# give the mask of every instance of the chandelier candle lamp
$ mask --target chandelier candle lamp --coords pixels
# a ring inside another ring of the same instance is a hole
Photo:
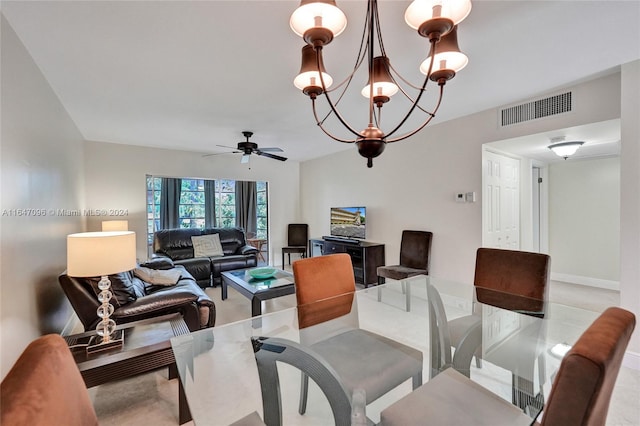
[[[420,66],[420,72],[426,76],[420,86],[414,86],[396,72],[385,52],[380,25],[377,0],[367,0],[367,13],[359,51],[353,72],[337,87],[330,88],[334,81],[325,69],[322,54],[323,48],[344,31],[347,24],[347,17],[337,6],[335,0],[301,0],[300,6],[291,14],[290,25],[295,33],[302,37],[306,44],[302,49],[302,63],[300,72],[293,84],[311,99],[313,112],[316,123],[330,138],[343,143],[355,143],[360,154],[367,159],[367,166],[372,168],[372,160],[383,152],[387,143],[401,141],[417,133],[427,125],[435,115],[441,103],[445,84],[467,65],[468,57],[459,51],[457,40],[457,25],[467,17],[471,9],[471,0],[414,0],[405,11],[405,22],[430,42],[429,55]],[[339,112],[337,107],[359,67],[366,62],[368,68],[368,81],[360,93],[368,99],[368,125],[362,132],[351,126]],[[399,91],[408,99],[410,106],[403,118],[386,133],[380,129],[382,107]],[[420,106],[420,101],[430,79],[439,86],[439,94],[433,110],[429,111]],[[347,138],[334,136],[323,123],[332,113],[351,136]],[[394,137],[413,113],[420,111],[426,115],[414,130]],[[331,112],[325,117],[320,119],[316,107],[316,99],[323,93]],[[412,96],[397,84],[399,79],[418,91]],[[335,102],[331,99],[331,93],[344,85],[342,92]]]
[[[136,252],[135,233],[130,231],[114,231],[110,232],[91,232],[71,234],[67,236],[67,275],[73,277],[101,277],[98,286],[99,290],[98,299],[101,304],[97,310],[97,315],[101,319],[96,328],[97,336],[90,341],[86,352],[91,353],[113,348],[121,347],[123,343],[123,335],[121,330],[116,331],[116,325],[114,320],[110,318],[115,308],[109,303],[112,297],[111,284],[108,275],[128,271],[136,267]]]

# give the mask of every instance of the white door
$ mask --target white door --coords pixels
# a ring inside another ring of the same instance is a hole
[[[519,160],[484,150],[483,155],[483,246],[516,250],[520,249],[520,199],[519,182],[520,164]]]

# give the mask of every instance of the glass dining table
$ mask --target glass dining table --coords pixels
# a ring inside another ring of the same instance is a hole
[[[347,301],[343,297],[337,304],[329,300],[312,308],[312,315],[330,313],[331,319],[301,330],[300,325],[308,312],[293,308],[172,338],[171,342],[180,378],[181,402],[188,405],[190,416],[181,416],[181,422],[192,418],[196,425],[228,425],[255,411],[263,418],[263,392],[280,392],[280,413],[283,425],[324,425],[336,423],[329,400],[314,382],[310,381],[307,409],[304,415],[297,413],[301,384],[300,370],[284,362],[278,369],[278,379],[271,388],[261,383],[254,350],[257,337],[264,343],[279,341],[295,342],[304,349],[306,335],[311,331],[316,336],[335,335],[349,329],[357,328],[381,335],[423,353],[423,383],[450,367],[456,368],[493,393],[518,406],[534,420],[543,406],[564,353],[600,313],[569,306],[516,297],[495,291],[427,276],[419,276],[405,281],[404,293],[400,282],[390,281],[379,289],[375,287],[356,291]],[[379,422],[380,412],[412,391],[412,382],[408,380],[365,407],[366,417],[375,423]],[[450,348],[447,324],[461,317],[472,317],[473,328],[456,348]],[[406,310],[406,293],[410,293],[410,311]],[[470,359],[475,355],[482,359],[477,364]],[[366,354],[361,359],[376,359]]]

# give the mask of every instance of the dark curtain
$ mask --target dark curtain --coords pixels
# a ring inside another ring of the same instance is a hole
[[[171,178],[162,178],[161,183],[160,210],[160,221],[161,229],[172,229],[180,227],[179,218],[179,207],[181,188],[181,179]]]
[[[248,237],[255,237],[257,230],[257,189],[256,182],[252,181],[236,181],[235,186],[236,226],[244,228],[245,231]]]
[[[214,228],[216,225],[215,195],[215,180],[205,180],[204,183],[205,209],[205,228]]]

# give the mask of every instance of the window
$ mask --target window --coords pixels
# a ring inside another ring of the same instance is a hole
[[[215,180],[216,214],[216,226],[221,227],[234,227],[236,222],[235,219],[236,214],[235,209],[235,180]]]
[[[206,218],[206,210],[207,198],[205,194],[206,182],[213,182],[203,179],[181,178],[179,206],[179,228],[203,228],[207,227]],[[236,227],[236,180],[230,180],[222,179],[213,181],[214,192],[215,214],[214,222],[216,227]],[[153,243],[153,234],[155,230],[162,229],[161,220],[161,202],[162,178],[153,176],[147,175],[147,221],[148,243],[150,247]],[[257,238],[268,239],[268,199],[267,182],[256,181],[257,200],[256,205]]]
[[[205,228],[205,203],[204,180],[200,179],[182,179],[181,186],[179,209],[179,216],[180,228]]]
[[[257,223],[256,238],[264,239],[268,239],[268,210],[267,201],[268,199],[267,186],[266,182],[258,181],[256,185],[257,187]]]

